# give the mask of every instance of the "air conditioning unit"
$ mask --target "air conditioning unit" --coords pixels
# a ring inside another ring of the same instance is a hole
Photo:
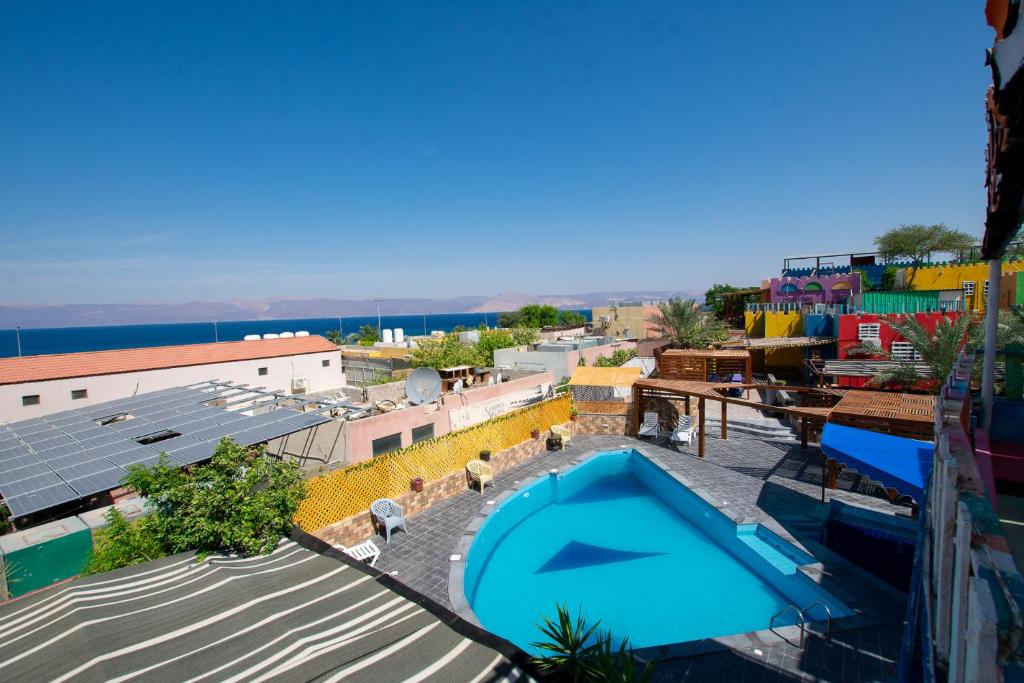
[[[301,377],[299,378],[293,378],[291,387],[293,393],[305,393],[308,387],[308,378]]]

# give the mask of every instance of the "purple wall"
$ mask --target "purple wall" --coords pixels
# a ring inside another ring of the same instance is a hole
[[[790,277],[772,278],[770,285],[770,303],[805,303],[809,304],[820,303],[829,304],[846,303],[852,296],[860,293],[860,274],[846,274],[800,277]]]

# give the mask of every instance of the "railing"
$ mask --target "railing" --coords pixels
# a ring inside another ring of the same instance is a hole
[[[945,670],[948,683],[1002,680],[1004,665],[1020,657],[1021,619],[1019,604],[1024,584],[1008,553],[991,549],[990,542],[1003,533],[990,503],[965,428],[970,406],[969,380],[974,357],[966,356],[957,364],[936,400],[935,421],[935,458],[921,516],[922,529],[915,559],[915,576],[908,608],[908,634],[901,657],[900,680],[936,680],[937,671]]]

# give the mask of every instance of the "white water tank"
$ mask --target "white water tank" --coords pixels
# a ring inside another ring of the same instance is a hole
[[[289,331],[285,331],[285,332],[280,333],[279,338],[283,339],[287,339],[294,338],[295,334]]]
[[[279,339],[279,335],[275,333],[266,333],[268,334],[264,334],[262,338],[265,340]]]
[[[394,343],[394,338],[393,333],[391,329],[384,329],[382,332],[382,341],[385,343]]]
[[[298,331],[295,333],[295,337],[307,337],[311,334],[307,331]]]
[[[394,342],[400,344],[404,342],[404,332],[403,328],[394,328]]]
[[[261,336],[258,334],[250,334],[244,336],[244,341],[256,341],[261,339]]]

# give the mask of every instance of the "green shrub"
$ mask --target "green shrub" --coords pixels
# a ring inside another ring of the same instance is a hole
[[[84,574],[94,574],[137,564],[164,556],[168,553],[160,543],[151,526],[151,517],[144,517],[134,521],[128,521],[116,507],[111,507],[107,517],[107,526],[96,534],[92,557],[85,570]]]

